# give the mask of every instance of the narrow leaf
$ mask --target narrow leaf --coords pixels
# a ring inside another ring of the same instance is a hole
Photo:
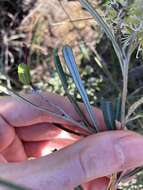
[[[105,122],[106,126],[108,130],[113,130],[114,128],[114,120],[113,107],[112,102],[103,100],[101,102],[101,109],[102,109]]]
[[[114,35],[107,24],[105,22],[101,16],[99,14],[90,3],[86,0],[80,0],[81,5],[95,18],[98,23],[102,28],[106,34],[107,36],[111,41],[117,56],[119,60],[122,72],[123,73],[124,57],[124,56],[121,49],[118,44],[116,40]]]
[[[127,179],[133,176],[142,171],[143,171],[143,167],[137,167],[139,168],[134,168],[136,169],[129,171],[131,172],[128,172],[124,175],[122,176],[121,180],[129,180]]]
[[[62,67],[60,59],[58,53],[58,49],[54,49],[54,53],[53,51],[54,55],[54,60],[55,66],[59,76],[62,83],[62,85],[65,91],[69,90],[68,89],[68,85],[66,76]]]
[[[81,96],[86,108],[90,118],[92,122],[94,127],[95,127],[96,131],[98,131],[97,121],[96,120],[95,115],[91,106],[89,102],[89,100],[86,92],[82,83],[78,69],[76,65],[75,59],[72,51],[71,46],[70,48],[67,44],[66,46],[64,46],[63,50],[63,54],[65,61],[72,76],[76,86]]]
[[[75,110],[80,117],[83,122],[83,126],[86,125],[84,126],[88,128],[90,125],[86,119],[85,115],[84,115],[79,106],[74,97],[69,94],[68,87],[67,76],[64,71],[58,54],[58,49],[54,49],[54,60],[55,66],[59,76],[62,83],[62,85],[67,96],[70,101],[74,107]]]
[[[20,82],[21,82],[25,85],[27,85],[31,84],[31,80],[30,71],[29,65],[25,64],[19,64],[18,67],[18,74]]]
[[[78,114],[83,123],[83,127],[85,124],[85,128],[86,126],[90,131],[95,132],[93,128],[89,126],[91,125],[90,124],[86,118],[86,117],[80,108],[78,104],[73,96],[69,94],[67,94],[68,98],[74,107],[75,110]]]
[[[0,179],[0,186],[2,186],[12,190],[31,190],[29,188],[25,188],[10,182],[2,179]]]

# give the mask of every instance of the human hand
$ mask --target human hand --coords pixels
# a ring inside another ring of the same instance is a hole
[[[86,183],[85,188],[89,190],[94,189],[105,189],[109,181],[108,177],[105,177],[115,172],[139,166],[143,164],[143,153],[142,149],[143,141],[142,137],[132,132],[124,131],[115,131],[113,132],[105,132],[91,136],[81,140],[76,143],[69,146],[43,158],[30,161],[23,162],[17,165],[13,164],[6,164],[1,166],[0,171],[3,177],[36,190],[40,190],[45,189],[52,190],[56,189],[69,190],[81,183]],[[6,99],[1,103],[3,104],[0,112],[11,126],[16,126],[16,135],[11,129],[11,132],[18,143],[12,143],[16,145],[3,149],[2,153],[8,161],[22,161],[26,159],[26,154],[29,156],[41,156],[43,148],[47,148],[57,146],[62,147],[72,143],[76,140],[75,136],[71,138],[69,137],[63,140],[58,137],[61,131],[50,124],[48,127],[53,127],[53,133],[46,127],[45,123],[49,122],[52,123],[52,118],[47,114],[42,113],[22,103]],[[62,98],[51,96],[51,100],[62,107],[77,120],[79,119],[68,103],[66,105]],[[102,114],[99,110],[95,109],[95,111],[102,128],[104,128],[104,123]],[[10,160],[11,158],[10,151],[15,153],[20,152],[16,155]],[[15,171],[12,176],[9,171],[11,169]],[[23,146],[19,138],[24,140]],[[25,152],[23,148],[19,151],[19,148],[25,146]],[[56,118],[53,118],[54,123]],[[53,141],[54,144],[49,143]],[[16,110],[16,113],[12,110]],[[9,132],[9,137],[11,136]]]
[[[26,160],[27,156],[38,157],[46,153],[46,151],[52,150],[56,148],[59,149],[63,147],[76,141],[79,137],[75,135],[71,135],[56,127],[54,124],[55,123],[61,124],[67,127],[67,122],[64,120],[60,120],[52,115],[34,108],[30,105],[16,100],[10,97],[4,97],[6,98],[1,98],[0,103],[1,104],[0,111],[0,136],[1,142],[0,147],[0,151],[4,157],[8,162],[14,162]],[[26,97],[29,100],[43,108],[53,111],[56,113],[61,114],[48,103],[50,102],[54,103],[57,106],[61,108],[70,116],[76,121],[80,121],[80,118],[79,118],[70,102],[66,98],[53,94],[48,93],[40,95],[30,95]],[[100,126],[103,130],[104,126],[104,123],[101,111],[96,108],[94,109],[100,123]],[[70,125],[70,128],[74,130],[76,129],[76,126]],[[82,105],[81,105],[83,112],[87,115],[86,111]]]

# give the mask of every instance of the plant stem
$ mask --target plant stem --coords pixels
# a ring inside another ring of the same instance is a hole
[[[116,190],[117,189],[116,186],[117,177],[117,173],[114,174],[113,173],[110,179],[109,186],[108,184],[107,190]]]
[[[125,112],[126,108],[125,110],[126,106],[127,95],[128,89],[127,91],[128,83],[128,64],[129,66],[128,62],[129,63],[128,59],[125,59],[124,61],[124,65],[123,80],[123,86],[122,99],[121,114],[121,123],[123,128],[125,129],[126,119],[125,120],[125,115],[126,113],[125,114],[126,110]]]

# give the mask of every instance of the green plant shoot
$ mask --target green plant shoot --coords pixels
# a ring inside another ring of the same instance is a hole
[[[22,84],[27,85],[31,84],[31,80],[30,69],[29,65],[25,64],[19,64],[18,67],[18,76],[21,83],[22,81]]]

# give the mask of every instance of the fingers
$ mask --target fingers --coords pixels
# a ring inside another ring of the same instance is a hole
[[[13,141],[6,149],[2,151],[2,154],[8,162],[18,162],[23,161],[27,159],[27,157],[24,150],[22,143],[16,135]]]
[[[32,142],[25,142],[24,144],[24,148],[26,153],[28,157],[39,157],[47,155],[51,153],[56,149],[58,150],[69,145],[74,143],[74,140],[70,139],[55,139],[48,141]]]
[[[21,140],[27,142],[43,141],[52,140],[56,138],[65,139],[73,139],[78,140],[82,137],[80,137],[76,135],[71,134],[62,130],[57,127],[55,127],[55,125],[47,123],[44,123],[40,124],[36,124],[31,126],[23,127],[19,127],[15,128],[16,133]]]
[[[4,98],[2,101],[3,106],[0,108],[0,112],[4,117],[8,119],[9,123],[11,123],[11,125],[19,127],[20,126],[27,126],[39,123],[47,122],[52,123],[53,121],[55,122],[59,122],[63,123],[65,121],[62,121],[51,115],[46,112],[41,111],[32,106],[31,105],[21,101],[11,98]],[[58,106],[65,104],[66,104],[66,99],[60,96],[48,93],[45,95],[44,93],[40,95],[36,94],[27,95],[24,97],[39,107],[44,108],[45,108],[48,110],[53,111],[58,114],[61,114],[62,116],[61,112],[54,107],[49,104],[49,102]]]
[[[103,178],[99,178],[91,181],[85,185],[83,185],[84,189],[85,190],[106,190],[108,186],[110,179],[106,177],[101,177]]]
[[[37,183],[31,184],[38,188],[38,185],[42,183],[44,188],[44,184],[46,189],[47,183],[49,189],[54,189],[58,188],[60,190],[64,190],[71,189],[85,182],[91,181],[91,180],[112,174],[122,170],[125,170],[143,165],[143,137],[139,135],[132,132],[126,131],[116,131],[112,132],[105,132],[95,135],[90,136],[78,142],[52,154],[46,157],[36,160],[32,161],[34,170],[36,171],[38,166],[38,171],[37,175],[40,175],[41,177]]]
[[[43,123],[41,124],[36,124],[31,126],[25,127],[16,128],[16,133],[21,140],[26,141],[37,141],[50,140],[54,138],[60,134],[61,131],[62,130],[56,127],[52,124],[47,123]]]
[[[3,106],[1,106],[0,111],[1,114],[8,120],[11,125],[19,127],[20,126],[27,126],[39,123],[47,122],[50,123],[54,123],[68,124],[65,120],[59,119],[58,118],[47,113],[39,110],[28,104],[15,100],[11,98],[6,98],[1,101]],[[80,118],[76,112],[72,105],[67,98],[54,94],[50,93],[43,93],[40,95],[30,95],[25,97],[27,98],[35,104],[39,106],[55,112],[58,114],[62,115],[62,113],[56,108],[59,107],[61,108],[59,109],[63,109],[65,113],[66,113],[75,120],[79,122]],[[102,113],[99,109],[93,108],[101,128],[103,129],[105,126],[103,118]],[[87,118],[88,118],[88,116],[87,111],[86,111],[84,106],[81,104],[80,106],[82,107],[83,111]],[[54,106],[52,105],[56,105],[56,107]]]
[[[14,128],[7,123],[4,119],[4,118],[0,116],[0,151],[1,151],[7,148],[12,142],[15,137],[15,132]]]

